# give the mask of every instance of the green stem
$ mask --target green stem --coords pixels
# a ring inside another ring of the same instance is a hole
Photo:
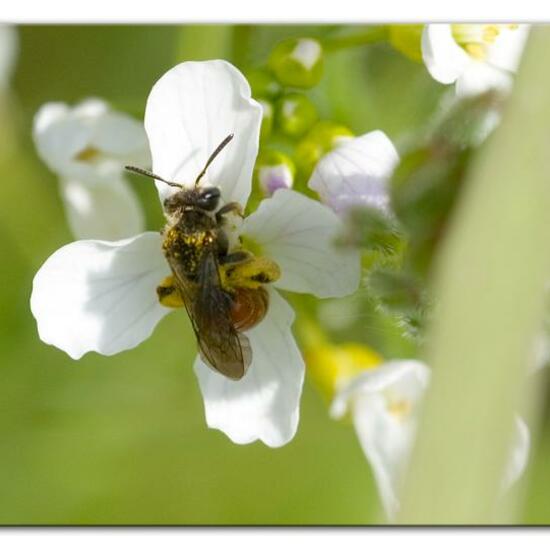
[[[548,216],[550,197],[548,153],[548,128],[550,124],[550,74],[545,69],[546,52],[550,51],[550,30],[540,27],[532,30],[521,67],[501,125],[490,138],[473,165],[438,262],[435,289],[439,302],[428,336],[427,361],[434,371],[402,500],[401,524],[485,524],[497,521],[504,468],[510,456],[514,415],[523,394],[533,353],[534,339],[542,318],[545,287],[548,280],[550,256],[546,253],[550,235]],[[539,393],[542,387],[530,388]],[[536,395],[527,399],[537,401]]]
[[[326,52],[333,52],[343,49],[357,47],[386,41],[388,38],[388,31],[387,26],[383,25],[376,25],[378,26],[361,27],[362,31],[358,32],[329,36],[322,40],[323,47]]]
[[[211,25],[188,25],[182,26],[177,37],[175,54],[177,62],[187,61],[189,60],[198,61],[222,58],[227,58],[231,52],[232,27],[229,25]]]
[[[241,70],[245,71],[249,66],[252,60],[251,49],[251,44],[254,33],[254,25],[237,25],[233,27],[232,56],[232,60]]]

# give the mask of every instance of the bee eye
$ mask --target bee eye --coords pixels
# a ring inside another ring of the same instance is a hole
[[[199,196],[197,200],[197,205],[202,209],[210,211],[215,210],[218,204],[220,196],[220,190],[214,187],[210,187],[204,189]]]

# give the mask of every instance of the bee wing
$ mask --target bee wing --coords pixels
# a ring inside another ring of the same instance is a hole
[[[234,328],[230,317],[232,304],[231,297],[228,293],[224,291],[221,285],[216,258],[212,252],[206,252],[199,267],[197,283],[190,282],[184,275],[178,265],[172,265],[173,270],[196,336],[201,356],[204,361],[215,370],[231,379],[237,380],[243,377],[252,360],[252,353],[248,338]]]

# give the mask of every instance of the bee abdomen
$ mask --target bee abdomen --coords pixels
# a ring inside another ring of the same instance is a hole
[[[267,312],[269,304],[269,296],[266,290],[262,287],[258,288],[238,288],[234,290],[231,312],[231,319],[234,327],[237,331],[242,332],[251,329],[263,320]]]

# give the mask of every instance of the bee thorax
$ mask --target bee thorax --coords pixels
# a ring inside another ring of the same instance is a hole
[[[185,272],[191,276],[195,275],[201,260],[205,252],[216,246],[217,238],[213,231],[209,230],[199,230],[191,232],[185,232],[178,226],[173,226],[164,232],[163,250],[166,257],[174,259],[181,264]]]

